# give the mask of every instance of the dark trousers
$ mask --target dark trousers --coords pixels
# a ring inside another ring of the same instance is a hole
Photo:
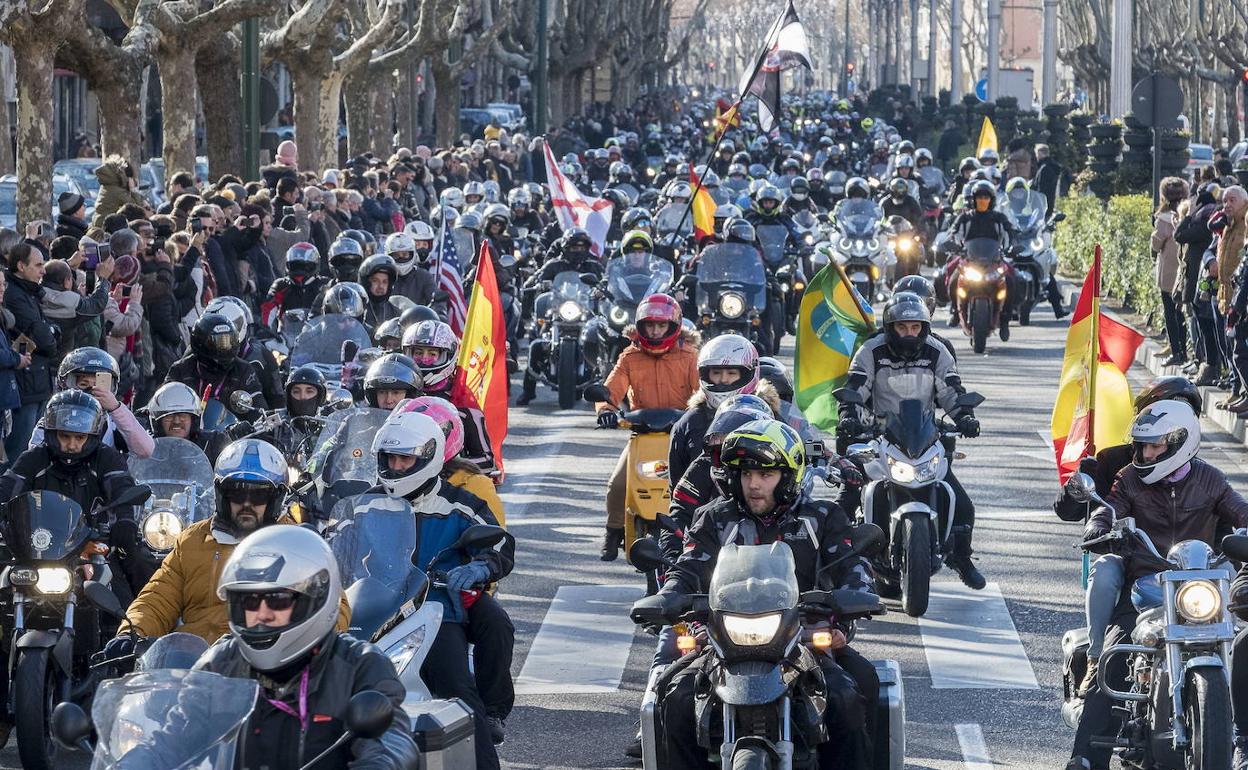
[[[1086,758],[1094,770],[1109,769],[1112,749],[1107,747],[1092,748],[1091,741],[1097,737],[1117,737],[1121,724],[1121,717],[1113,711],[1114,701],[1102,692],[1098,683],[1093,685],[1085,698],[1083,711],[1076,733],[1071,756]],[[1136,614],[1129,600],[1129,594],[1124,591],[1124,598],[1120,601],[1106,634],[1104,645],[1106,649],[1112,645],[1130,642],[1130,635],[1136,620]],[[1129,690],[1127,679],[1127,655],[1115,655],[1110,660],[1105,672],[1105,678],[1116,690]]]
[[[1187,342],[1187,325],[1173,293],[1162,291],[1161,296],[1163,311],[1163,317],[1167,339],[1173,354],[1186,360]]]
[[[1231,340],[1232,360],[1233,367],[1236,375],[1233,391],[1238,394],[1248,393],[1248,322],[1240,322],[1235,328],[1235,338]]]
[[[973,529],[975,514],[974,504],[951,468],[944,478],[954,493],[953,526],[968,532]],[[837,504],[850,516],[862,505],[862,488],[844,484]],[[864,520],[871,521],[882,527],[887,534],[888,530],[887,511],[882,512],[882,519],[879,511],[874,512],[864,512]],[[875,500],[879,503],[886,491],[878,486]],[[942,503],[944,495],[940,495]]]
[[[421,676],[433,695],[438,698],[459,698],[472,710],[474,722],[474,739],[477,770],[498,770],[500,766],[486,717],[486,710],[472,673],[468,666],[468,627],[462,624],[444,621],[441,626],[421,670]]]
[[[1201,349],[1203,353],[1203,362],[1209,365],[1216,373],[1220,371],[1222,366],[1222,360],[1221,343],[1219,339],[1221,335],[1215,319],[1214,309],[1209,301],[1197,298],[1193,305],[1196,322],[1199,328]]]
[[[488,715],[504,719],[510,714],[514,705],[515,695],[511,672],[515,633],[513,624],[507,613],[490,594],[482,594],[468,612],[468,636],[474,646],[473,657],[476,685]]]
[[[876,704],[878,700],[879,682],[872,664],[855,651],[846,647],[831,657],[821,654],[816,655],[824,674],[827,691],[827,707],[823,717],[830,738],[818,747],[818,767],[822,770],[867,770],[871,763],[870,736],[874,734]],[[664,770],[705,770],[710,767],[707,750],[698,745],[697,736],[695,687],[697,677],[691,668],[677,678],[664,696],[661,705],[661,733],[667,760]],[[794,740],[798,742],[798,725],[794,724]],[[716,703],[716,717],[713,723],[718,724],[718,707]],[[723,733],[716,731],[716,741]]]
[[[1237,737],[1248,738],[1248,629],[1244,629],[1235,637],[1232,647],[1230,679],[1232,706],[1235,733]]]

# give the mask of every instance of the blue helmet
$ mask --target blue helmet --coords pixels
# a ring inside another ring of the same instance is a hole
[[[283,498],[287,488],[288,466],[280,450],[263,440],[251,438],[236,441],[225,448],[218,457],[214,474],[217,507],[216,524],[235,534],[244,534],[250,530],[276,522],[281,515]],[[251,527],[247,522],[237,522],[231,512],[230,502],[242,498],[253,498],[258,495],[263,496],[264,513]]]

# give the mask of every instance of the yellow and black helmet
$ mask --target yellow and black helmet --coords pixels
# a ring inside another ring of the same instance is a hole
[[[791,427],[777,420],[761,419],[749,422],[726,436],[720,451],[720,466],[716,469],[721,491],[745,505],[744,495],[740,481],[741,471],[746,469],[781,470],[782,477],[774,492],[778,507],[790,505],[799,498],[806,469],[805,446],[799,434]]]

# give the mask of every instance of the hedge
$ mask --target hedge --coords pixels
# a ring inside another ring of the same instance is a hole
[[[1149,326],[1161,320],[1161,303],[1155,277],[1155,263],[1150,250],[1152,199],[1145,195],[1113,195],[1105,205],[1096,196],[1075,194],[1059,200],[1058,209],[1067,215],[1067,219],[1056,227],[1054,242],[1059,261],[1059,270],[1068,276],[1081,278],[1088,273],[1097,243],[1102,246],[1102,284],[1104,296],[1118,300],[1145,318]]]

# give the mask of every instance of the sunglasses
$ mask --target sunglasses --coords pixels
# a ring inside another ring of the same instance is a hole
[[[248,593],[241,596],[240,603],[244,610],[252,612],[258,611],[262,602],[272,611],[284,611],[291,608],[296,600],[296,596],[293,592],[285,591],[274,591],[259,593]]]
[[[242,504],[261,505],[267,504],[270,500],[270,493],[260,490],[233,490],[225,494],[226,499],[231,502]]]

